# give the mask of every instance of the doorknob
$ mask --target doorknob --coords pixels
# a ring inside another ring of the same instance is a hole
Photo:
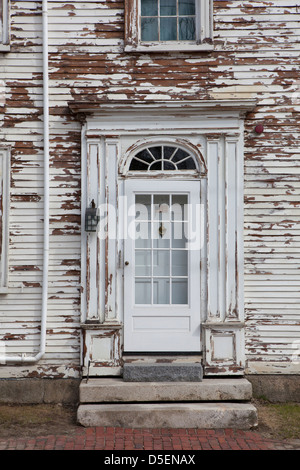
[[[129,264],[129,262],[127,261],[125,261],[125,266],[128,266]]]

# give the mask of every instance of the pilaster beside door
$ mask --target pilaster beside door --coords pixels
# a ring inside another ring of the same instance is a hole
[[[208,181],[207,186],[207,289],[208,296],[206,320],[203,325],[205,339],[204,362],[204,374],[209,375],[240,375],[244,373],[245,362],[244,351],[244,310],[243,287],[243,167],[242,137],[239,133],[231,135],[208,137],[207,144]]]

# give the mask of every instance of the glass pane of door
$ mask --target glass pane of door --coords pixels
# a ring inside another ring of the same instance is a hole
[[[135,212],[136,216],[135,225],[135,304],[165,305],[188,304],[189,278],[189,252],[187,246],[188,210],[187,212],[188,194],[135,194]]]

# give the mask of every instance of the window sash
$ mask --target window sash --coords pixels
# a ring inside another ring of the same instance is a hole
[[[140,20],[141,40],[143,42],[152,41],[152,40],[161,42],[164,41],[194,41],[198,39],[199,33],[196,37],[195,29],[198,34],[197,22],[197,8],[198,4],[197,0],[193,0],[190,11],[182,11],[180,0],[173,0],[172,8],[169,7],[169,12],[164,6],[162,2],[164,0],[156,0],[155,9],[144,8],[143,12],[143,0],[140,0],[141,10]],[[148,30],[152,34],[152,38],[148,39],[142,36]],[[186,34],[183,33],[184,25],[186,26]]]
[[[168,40],[164,41],[148,41],[146,42],[141,40],[141,4],[140,0],[125,0],[125,51],[146,51],[151,52],[177,50],[175,51],[212,50],[213,48],[212,40],[213,36],[213,0],[195,0],[196,14],[195,13],[196,33],[195,40],[180,40],[172,41]]]

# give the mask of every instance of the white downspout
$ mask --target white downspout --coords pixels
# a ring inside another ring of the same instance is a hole
[[[0,364],[17,363],[34,363],[40,360],[43,356],[45,352],[46,342],[47,303],[48,297],[48,276],[49,254],[49,107],[48,84],[48,7],[47,0],[42,0],[43,35],[43,109],[44,121],[43,125],[44,141],[44,227],[43,250],[43,268],[42,291],[42,302],[40,340],[40,345],[39,352],[34,356],[19,355],[11,356],[2,355],[0,358]]]

